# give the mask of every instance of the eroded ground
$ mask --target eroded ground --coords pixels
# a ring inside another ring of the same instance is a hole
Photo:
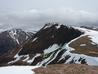
[[[91,56],[98,57],[98,44],[93,43],[88,36],[84,36],[74,41],[70,44],[68,45],[76,50],[72,51],[74,53],[84,54],[87,55]]]
[[[75,64],[58,64],[54,65],[50,65],[45,68],[41,67],[42,68],[37,68],[33,70],[35,73],[36,74],[98,74],[98,67],[96,67],[85,65],[79,64],[81,65]]]

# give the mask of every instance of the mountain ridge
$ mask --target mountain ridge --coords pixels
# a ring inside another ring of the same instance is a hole
[[[45,27],[44,25],[40,30],[35,33],[30,33],[17,29],[17,30],[21,32],[18,35],[13,29],[12,33],[11,31],[7,31],[9,33],[8,35],[10,36],[10,40],[13,40],[12,44],[17,43],[18,46],[19,44],[19,48],[14,48],[11,50],[10,48],[10,51],[6,53],[5,54],[7,55],[3,55],[3,59],[1,55],[0,59],[0,63],[1,67],[3,65],[36,65],[45,66],[51,64],[73,64],[75,63],[80,64],[97,65],[97,60],[95,61],[96,58],[91,56],[88,56],[84,54],[84,55],[78,53],[74,53],[70,52],[73,51],[73,47],[69,47],[69,43],[72,42],[70,43],[74,42],[72,40],[76,39],[76,40],[83,35],[85,35],[85,31],[87,30],[82,30],[82,28],[72,27],[61,24],[60,25],[57,23],[47,23],[46,25],[45,23]],[[0,36],[5,33],[5,38],[7,37],[6,34],[6,30],[5,32],[0,33]],[[24,40],[23,38],[24,36]],[[4,43],[3,45],[5,45]],[[76,49],[75,51],[77,51]],[[2,40],[2,37],[1,38]],[[20,41],[21,40],[23,41]],[[10,53],[12,54],[9,54]]]

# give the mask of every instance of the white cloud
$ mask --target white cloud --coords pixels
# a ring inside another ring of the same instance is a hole
[[[37,28],[42,26],[43,25],[48,22],[56,22],[64,24],[71,24],[69,25],[73,24],[76,25],[80,24],[84,25],[82,24],[86,25],[84,24],[88,25],[86,24],[91,25],[91,24],[96,25],[98,22],[98,15],[93,13],[88,12],[81,10],[73,10],[69,8],[56,8],[58,9],[53,9],[41,10],[37,10],[35,9],[27,11],[20,12],[16,12],[8,14],[0,14],[0,23],[3,23],[3,26],[2,27],[8,28],[6,27],[9,26],[8,29],[9,27],[13,28],[11,27],[16,27],[26,29],[30,29],[28,30],[33,29],[37,29]],[[1,25],[0,27],[1,28]]]

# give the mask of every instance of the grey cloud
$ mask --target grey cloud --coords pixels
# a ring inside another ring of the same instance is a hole
[[[97,25],[98,21],[98,15],[93,13],[88,12],[80,10],[79,12],[79,10],[75,10],[62,8],[60,9],[55,9],[39,10],[32,10],[20,12],[16,12],[7,14],[0,14],[0,23],[4,25],[0,25],[0,29],[3,28],[7,28],[5,29],[10,28],[21,28],[27,30],[39,29],[39,27],[43,27],[41,26],[48,22],[56,22],[64,24],[75,25]]]

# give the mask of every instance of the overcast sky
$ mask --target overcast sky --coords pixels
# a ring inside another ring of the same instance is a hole
[[[39,10],[54,8],[58,8],[63,7],[75,9],[88,11],[93,12],[98,12],[98,0],[0,0],[0,11],[20,11],[34,9],[41,9]]]
[[[3,29],[8,28],[8,25],[12,27],[13,26],[17,26],[18,24],[18,27],[28,27],[28,25],[30,25],[29,27],[36,25],[43,24],[47,22],[55,22],[70,24],[91,24],[96,25],[98,22],[98,0],[0,0],[0,29],[3,28]]]

